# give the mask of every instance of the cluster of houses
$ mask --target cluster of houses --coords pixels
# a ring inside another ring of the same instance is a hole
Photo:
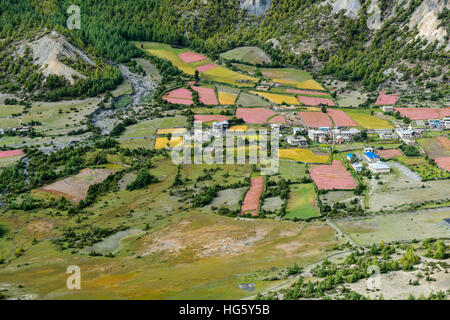
[[[297,127],[293,127],[291,131],[290,135],[286,136],[286,142],[290,145],[294,146],[307,147],[308,145],[308,140],[305,136],[307,135],[310,140],[314,142],[333,144],[340,144],[353,141],[357,137],[361,135],[361,131],[355,128],[345,129],[332,129],[328,127],[323,127],[316,129],[312,129],[308,130],[304,128]],[[214,136],[218,136],[222,134],[230,127],[229,120],[218,122],[214,122],[211,127],[211,130],[201,133],[208,136],[206,138]],[[279,124],[270,124],[270,128],[273,130],[277,129],[281,132],[283,125]],[[187,136],[186,139],[190,140],[194,139]],[[283,138],[283,133],[279,135]]]
[[[379,133],[379,137],[384,140],[396,140],[398,139],[398,135],[393,131],[395,130],[384,130]]]
[[[448,116],[441,119],[418,120],[414,121],[418,127],[420,127],[427,128],[433,130],[449,130],[450,128],[450,117]]]
[[[341,144],[353,141],[361,135],[361,130],[354,128],[337,128],[333,129],[329,127],[320,127],[316,129],[311,129],[294,127],[285,140],[290,146],[308,147],[308,141],[307,137],[313,142],[328,144]],[[408,128],[398,127],[395,130],[387,129],[374,130],[382,140],[395,140],[400,139],[406,144],[411,145],[415,145],[415,140],[422,137],[426,127],[433,128],[439,128],[450,129],[450,117],[444,117],[443,119],[429,120],[421,127],[414,127],[410,124]],[[213,136],[219,136],[230,127],[229,120],[219,122],[213,122],[211,130],[201,133],[206,136],[204,140],[210,139]],[[369,168],[374,172],[389,172],[389,166],[373,160],[367,162],[374,163]],[[278,124],[269,124],[272,130],[277,129],[282,130],[284,125]],[[383,106],[382,110],[386,112],[392,112],[395,110],[393,106]],[[261,85],[271,87],[273,83],[261,83]],[[185,139],[190,140],[195,138],[188,135]],[[359,166],[355,164],[355,170],[359,171]],[[280,138],[284,135],[280,133]]]
[[[313,141],[321,143],[340,144],[353,141],[355,138],[361,135],[361,131],[357,129],[353,128],[347,129],[331,129],[327,127],[320,127],[322,128],[308,130],[308,137]]]
[[[8,132],[23,133],[27,133],[33,128],[30,126],[25,126],[27,127],[22,127],[12,128],[4,129],[0,128],[0,135],[3,135],[7,133]]]
[[[410,125],[407,129],[399,128],[396,129],[396,133],[404,143],[410,145],[414,145],[415,143],[415,139],[420,138],[421,138],[424,132],[424,129],[418,128],[414,128]]]
[[[369,170],[374,173],[389,173],[391,169],[386,163],[382,162],[380,157],[375,153],[373,148],[365,148],[363,158],[367,162]],[[349,153],[347,155],[347,159],[350,161],[353,168],[357,173],[361,173],[364,167],[359,158],[355,154]]]

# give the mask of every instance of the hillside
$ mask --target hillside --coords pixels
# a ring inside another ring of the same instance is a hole
[[[57,30],[63,28],[76,42],[92,49],[94,53],[118,62],[127,62],[141,54],[132,44],[130,40],[163,42],[173,45],[189,47],[216,59],[220,53],[242,46],[258,46],[269,54],[273,65],[288,65],[310,70],[316,74],[360,85],[371,91],[388,88],[394,90],[420,92],[427,99],[441,97],[448,94],[449,52],[448,32],[450,3],[446,0],[304,0],[246,1],[242,0],[222,1],[193,1],[189,0],[139,1],[118,0],[103,2],[81,2],[81,10],[90,13],[83,21],[82,31],[64,29],[67,17],[64,8],[69,7],[69,1],[47,0],[52,10],[45,10],[45,6],[37,6],[30,0],[21,2],[19,9],[8,1],[1,2],[4,9],[0,18],[0,39],[10,36],[20,38],[25,33],[35,30],[37,25],[50,24]],[[33,18],[16,19],[23,12],[33,12]]]
[[[0,0],[0,299],[57,299],[216,300],[231,299],[282,300],[449,299],[450,289],[450,167],[449,0]],[[68,6],[80,6],[81,29],[67,28]],[[258,315],[252,302],[247,310],[234,308],[223,316]],[[178,312],[173,318],[200,318],[206,314],[182,314],[178,308],[166,308],[165,313]],[[380,275],[384,285],[375,287],[374,278]],[[266,317],[277,319],[272,308]]]
[[[195,41],[197,49],[213,52],[221,52],[240,45],[257,45],[267,50],[275,63],[294,65],[312,70],[325,76],[331,76],[340,80],[359,83],[371,91],[388,86],[395,90],[425,91],[431,87],[436,95],[448,93],[448,64],[449,54],[448,29],[448,11],[450,4],[445,0],[403,1],[357,0],[295,1],[280,0],[274,1],[255,17],[252,12],[260,7],[257,2],[249,8],[245,18],[233,16],[221,17],[213,21],[203,22],[211,14],[224,6],[219,3],[196,3],[195,7],[191,2],[185,1],[178,5],[180,10],[196,10],[195,18],[185,13],[184,26],[195,25],[194,29],[184,28],[189,39],[200,37],[205,41],[201,46]]]
[[[95,63],[83,52],[68,42],[66,38],[56,32],[53,32],[38,38],[32,42],[28,41],[23,41],[19,44],[15,54],[18,56],[23,56],[28,47],[31,49],[31,53],[33,60],[33,64],[39,67],[39,69],[46,77],[53,75],[64,77],[72,86],[76,81],[76,79],[86,79],[85,75],[79,72],[70,66],[71,62],[79,59],[80,63],[95,67]]]
[[[38,100],[46,100],[55,101],[62,98],[73,97],[94,96],[105,91],[114,89],[122,80],[122,75],[118,69],[107,64],[101,59],[92,57],[73,45],[62,35],[55,31],[37,32],[30,39],[8,38],[0,42],[2,53],[0,57],[0,92],[16,94],[20,97]]]

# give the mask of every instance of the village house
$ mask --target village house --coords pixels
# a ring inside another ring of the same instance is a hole
[[[352,162],[354,158],[355,160],[356,158],[356,156],[354,154],[350,153],[349,152],[346,156],[349,161]]]
[[[414,139],[422,137],[423,129],[413,129],[410,125],[409,129],[405,129],[399,128],[396,129],[396,132],[401,139],[407,144],[415,144]]]
[[[260,85],[256,87],[256,90],[261,91],[269,91],[271,87],[272,86],[264,85]]]
[[[439,119],[432,119],[428,120],[428,127],[432,129],[439,128],[443,127],[444,123]]]
[[[372,147],[368,147],[364,148],[364,153],[372,152],[373,153],[374,152],[374,148]]]
[[[390,168],[388,165],[383,162],[379,161],[379,162],[369,164],[369,169],[374,173],[389,173],[391,169]]]
[[[307,139],[303,136],[288,136],[287,138],[287,142],[291,145],[301,146],[303,147],[307,147],[308,145]]]
[[[380,108],[384,111],[382,112],[392,112],[394,111],[394,107],[392,106],[383,106]]]
[[[313,129],[308,131],[308,137],[313,141],[324,143],[326,142],[329,136],[329,131],[317,130]]]
[[[379,135],[380,138],[384,140],[394,140],[398,139],[398,136],[393,132],[381,132]]]
[[[338,143],[349,142],[354,140],[354,138],[360,135],[361,131],[357,129],[353,129],[345,130],[335,129],[331,131],[331,135],[334,141]]]
[[[380,161],[381,160],[379,156],[373,152],[366,152],[364,155],[365,158],[367,162],[371,163],[375,163]]]
[[[446,129],[450,129],[450,117],[444,117],[443,120],[444,128]]]
[[[352,166],[357,173],[361,173],[363,169],[363,165],[361,163],[357,162],[355,163],[353,163]]]
[[[222,132],[229,128],[229,124],[228,120],[224,120],[226,121],[218,122],[214,122],[212,125],[213,132],[214,131],[218,131]]]
[[[339,144],[343,144],[345,141],[344,137],[339,135],[340,136],[336,136],[333,141],[334,143]]]
[[[425,123],[424,120],[417,120],[416,122],[416,126],[423,127],[425,127]]]
[[[271,131],[272,130],[277,130],[277,128],[280,132],[282,128],[282,125],[280,124],[270,124]]]
[[[295,135],[296,135],[305,131],[305,129],[303,128],[296,127],[292,128],[292,134]]]

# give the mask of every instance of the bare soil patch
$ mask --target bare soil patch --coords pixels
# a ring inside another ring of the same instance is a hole
[[[58,195],[75,202],[78,202],[85,199],[90,186],[104,181],[113,171],[108,169],[84,169],[78,174],[74,176],[61,180],[55,182],[47,186],[40,188],[43,190],[52,194]]]

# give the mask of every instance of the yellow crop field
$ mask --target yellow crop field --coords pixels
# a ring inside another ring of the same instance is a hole
[[[156,139],[155,144],[155,149],[157,149],[157,150],[166,148],[168,143],[168,138],[166,137],[160,137]]]
[[[303,111],[318,112],[322,111],[321,110],[321,109],[317,107],[313,107],[307,106],[309,107],[303,107],[303,105],[300,109],[299,107],[298,110]]]
[[[186,133],[187,130],[184,128],[169,128],[167,129],[158,129],[157,134],[158,135],[175,134],[182,134]]]
[[[295,148],[297,149],[279,149],[279,157],[282,158],[290,159],[296,161],[310,163],[327,163],[329,158],[328,156],[316,155],[310,150]]]
[[[262,92],[250,91],[250,93],[256,94],[265,98],[271,102],[277,104],[281,104],[285,103],[291,105],[298,105],[300,104],[297,98],[293,96],[283,95],[270,93],[266,92]]]
[[[232,126],[229,130],[229,131],[236,132],[246,132],[248,127],[244,125],[241,126],[237,125],[236,126]]]
[[[180,59],[176,53],[168,50],[156,49],[149,49],[148,52],[162,59],[169,60],[172,64],[185,73],[190,75],[194,75],[195,73],[195,68],[184,62]]]
[[[248,135],[244,137],[246,138],[244,139],[247,139],[249,141],[256,141],[254,140],[258,141],[260,140],[260,136],[258,135]]]
[[[323,90],[322,91],[326,90],[316,81],[314,80],[305,80],[307,81],[300,82],[297,84],[297,88],[302,89]]]
[[[218,92],[219,103],[221,104],[230,105],[234,104],[236,100],[237,96],[238,95],[224,92]]]
[[[160,150],[158,149],[163,149],[168,147],[168,142],[170,147],[174,147],[178,145],[183,142],[183,137],[179,136],[181,137],[173,137],[170,139],[170,143],[167,137],[160,137],[156,139],[155,144],[155,149]]]
[[[183,141],[183,137],[179,136],[180,137],[172,137],[169,143],[170,147],[175,147],[182,143]]]
[[[231,84],[239,86],[253,86],[258,80],[256,78],[242,74],[236,72],[225,68],[220,66],[202,73],[203,76],[208,79],[214,81]],[[236,80],[247,80],[251,83],[240,83]]]
[[[272,79],[273,82],[287,85],[297,87],[300,83],[300,82],[292,80],[280,79]]]
[[[392,129],[393,125],[388,121],[368,114],[355,112],[345,112],[362,127],[366,128],[367,129]]]

